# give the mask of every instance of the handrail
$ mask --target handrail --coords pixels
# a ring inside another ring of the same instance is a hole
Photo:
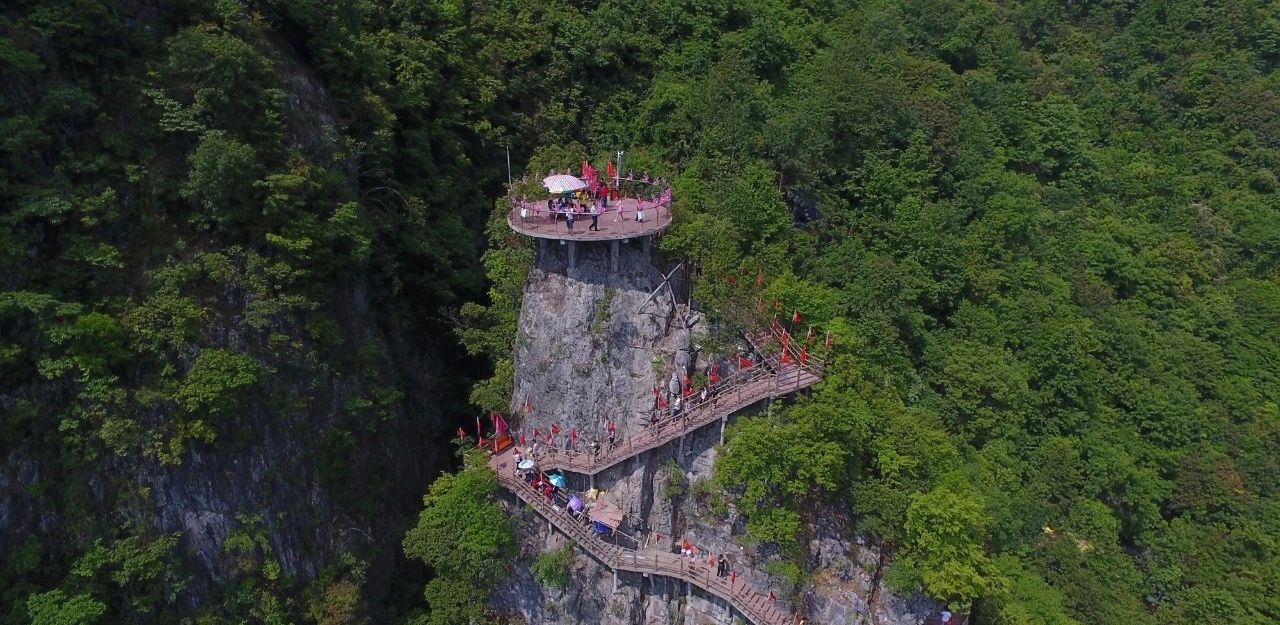
[[[686,581],[728,602],[740,613],[757,625],[785,625],[793,621],[764,595],[746,583],[712,574],[710,566],[703,567],[700,560],[690,559],[656,549],[646,548],[633,550],[606,543],[584,525],[574,522],[526,483],[518,479],[509,471],[510,452],[503,452],[491,461],[502,485],[528,504],[594,558],[603,564],[617,570],[661,575]]]
[[[582,451],[553,448],[540,451],[536,460],[547,470],[557,469],[577,473],[592,475],[646,451],[662,446],[679,437],[716,421],[724,414],[734,412],[764,399],[794,392],[815,384],[821,377],[803,368],[792,371],[773,372],[759,365],[733,373],[704,399],[695,394],[685,399],[685,408],[680,416],[674,416],[670,407],[661,413],[664,417],[634,436],[628,436],[600,455]],[[783,377],[791,376],[790,383],[783,383]]]

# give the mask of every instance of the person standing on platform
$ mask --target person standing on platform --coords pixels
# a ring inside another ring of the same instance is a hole
[[[588,230],[599,231],[598,220],[600,214],[600,210],[599,206],[596,202],[592,202],[590,211],[591,219],[591,225]]]
[[[565,214],[566,223],[567,227],[567,231],[572,232],[575,216],[573,208],[569,207]]]

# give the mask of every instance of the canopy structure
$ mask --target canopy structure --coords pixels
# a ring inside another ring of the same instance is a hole
[[[588,184],[584,181],[572,175],[560,174],[545,177],[543,183],[550,193],[557,194],[567,193],[587,188]]]
[[[588,514],[588,518],[593,522],[597,522],[613,529],[617,529],[623,518],[623,511],[607,499],[603,497],[599,497],[592,506]]]

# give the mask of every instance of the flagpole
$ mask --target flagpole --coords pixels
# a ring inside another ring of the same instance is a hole
[[[620,150],[617,153],[617,167],[615,173],[615,188],[620,188],[620,176],[622,168],[622,158],[625,152]]]
[[[512,182],[512,177],[510,159],[510,155],[509,146],[507,146],[506,151],[506,161],[508,172],[508,181],[509,187]]]

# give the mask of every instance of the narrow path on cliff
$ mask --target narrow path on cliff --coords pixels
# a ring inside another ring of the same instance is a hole
[[[823,363],[805,354],[801,356],[792,343],[782,339],[783,334],[765,332],[748,335],[748,340],[761,355],[763,362],[738,370],[719,383],[714,391],[705,397],[692,395],[684,399],[684,409],[677,414],[669,407],[660,412],[659,418],[637,434],[625,437],[614,445],[598,453],[558,448],[540,450],[536,458],[539,468],[545,471],[558,470],[593,475],[645,452],[662,446],[762,400],[794,393],[812,386],[821,380]],[[769,348],[775,341],[784,347],[775,355]]]
[[[795,392],[809,387],[821,380],[824,363],[808,357],[807,350],[796,347],[785,332],[776,328],[747,335],[748,341],[760,356],[760,361],[742,368],[717,385],[717,389],[706,397],[692,396],[685,398],[686,408],[676,416],[668,409],[662,413],[662,418],[637,435],[627,437],[603,453],[594,454],[570,450],[551,449],[537,456],[540,471],[560,470],[592,475],[647,451],[657,448],[762,400]],[[512,446],[490,456],[489,465],[496,473],[502,486],[514,493],[601,563],[615,570],[661,575],[685,581],[723,599],[755,625],[788,625],[795,619],[778,608],[770,595],[732,577],[721,577],[714,573],[714,564],[640,545],[634,550],[607,542],[581,522],[516,475]],[[773,352],[773,341],[778,341],[778,350]]]
[[[713,567],[700,558],[690,558],[652,548],[630,549],[606,542],[596,534],[584,523],[572,517],[560,507],[555,506],[544,496],[514,474],[512,448],[491,456],[489,465],[496,473],[502,486],[514,493],[599,562],[615,570],[660,575],[685,581],[728,602],[736,610],[755,625],[788,625],[794,622],[792,617],[781,610],[764,594],[744,582],[716,575]]]

